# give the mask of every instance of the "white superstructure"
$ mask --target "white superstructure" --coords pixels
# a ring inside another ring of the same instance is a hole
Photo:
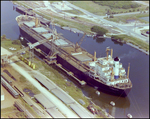
[[[128,78],[126,77],[126,73],[124,68],[123,68],[121,63],[119,63],[120,59],[117,57],[113,59],[110,55],[109,56],[100,58],[97,58],[97,61],[89,62],[90,69],[89,76],[94,78],[95,79],[101,80],[108,85],[115,85],[119,83],[128,83]]]

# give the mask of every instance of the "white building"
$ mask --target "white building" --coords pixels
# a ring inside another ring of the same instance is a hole
[[[1,87],[1,101],[5,100],[4,99],[4,93],[2,88],[2,84]]]

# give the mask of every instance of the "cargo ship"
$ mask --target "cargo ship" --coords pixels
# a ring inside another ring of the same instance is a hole
[[[49,41],[36,47],[35,49],[45,56],[44,57],[43,60],[49,64],[50,64],[54,63],[66,72],[81,81],[85,81],[88,85],[90,85],[100,91],[113,95],[124,97],[126,97],[130,91],[132,87],[132,83],[129,77],[129,72],[130,66],[128,66],[128,70],[127,75],[125,69],[120,62],[120,58],[117,57],[113,58],[113,49],[111,49],[107,47],[106,50],[106,57],[102,57],[98,58],[96,56],[96,52],[94,52],[94,56],[86,51],[86,50],[80,47],[77,43],[75,44],[58,34],[57,35],[56,29],[50,29],[49,26],[41,24],[37,17],[33,16],[21,15],[16,17],[16,20],[18,24],[20,31],[21,36],[26,40],[30,41],[32,43],[42,40],[48,39]],[[109,55],[110,50],[111,54]]]

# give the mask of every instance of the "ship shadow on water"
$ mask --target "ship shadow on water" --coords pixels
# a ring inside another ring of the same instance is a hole
[[[120,108],[125,108],[123,109],[128,108],[130,107],[130,101],[127,95],[127,97],[122,97],[111,95],[106,93],[100,92],[100,95],[97,95],[96,92],[98,90],[93,87],[87,85],[83,87],[82,86],[82,91],[86,97],[87,97],[91,98],[93,102],[97,105],[101,107],[106,108],[110,106],[111,106],[110,103],[111,101],[115,102],[115,107]]]

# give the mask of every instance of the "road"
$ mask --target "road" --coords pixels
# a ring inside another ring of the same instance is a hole
[[[81,11],[86,15],[79,15],[77,16],[82,17],[86,19],[89,19],[103,25],[106,24],[106,26],[110,26],[109,25],[116,27],[122,31],[124,33],[130,36],[132,36],[142,40],[148,43],[149,43],[149,37],[146,37],[142,35],[138,32],[135,31],[135,29],[137,29],[139,27],[149,26],[149,24],[139,23],[130,24],[118,23],[104,19],[104,17],[107,17],[105,16],[99,16],[89,12],[81,8],[74,5],[67,1],[63,1],[64,4],[68,7],[76,9]],[[45,6],[45,7],[36,8],[33,10],[38,10],[36,11],[43,13],[40,11],[44,10],[44,12],[48,12],[45,10],[48,9],[52,11],[52,12],[57,14],[57,16],[60,16],[64,18],[64,15],[67,17],[65,18],[76,22],[80,22],[83,23],[80,21],[76,21],[72,19],[71,18],[71,17],[76,16],[78,15],[63,12],[59,12],[61,11],[61,6],[60,4],[59,8],[54,7],[52,3],[51,5],[49,1],[43,1]],[[139,12],[131,12],[129,13],[115,14],[114,16],[131,15],[135,14],[139,14]],[[82,24],[92,25],[90,22],[90,24],[86,22],[85,22]]]
[[[64,1],[65,4],[71,7],[79,10],[86,14],[86,15],[91,16],[94,18],[96,18],[100,20],[105,23],[109,24],[118,28],[123,31],[128,35],[130,35],[134,37],[138,38],[144,41],[149,43],[149,38],[141,35],[142,34],[139,34],[133,31],[135,30],[132,30],[136,27],[133,25],[127,25],[129,26],[122,24],[118,23],[106,20],[106,19],[103,18],[106,16],[99,16],[94,14],[87,11],[72,4],[67,1]],[[142,25],[138,25],[138,27],[149,26],[149,24],[140,24]],[[122,13],[124,14],[120,14],[120,15],[124,15],[127,14],[125,15],[133,14],[134,14],[135,13]],[[140,13],[138,12],[134,12],[136,13],[135,14]],[[119,16],[119,15],[115,15],[115,16]]]
[[[149,6],[149,3],[146,3],[142,1],[132,1],[134,2],[138,2],[136,3],[142,4],[148,6]],[[147,0],[146,2],[148,2]]]

